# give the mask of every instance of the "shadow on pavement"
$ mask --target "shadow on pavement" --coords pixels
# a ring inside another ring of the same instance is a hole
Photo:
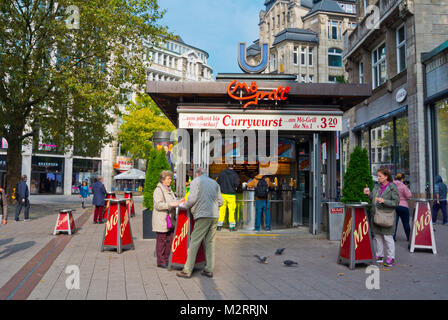
[[[25,242],[6,246],[5,249],[0,252],[0,260],[5,258],[20,251],[26,250],[36,244],[36,242],[32,241],[29,241]],[[5,239],[8,240],[10,239]]]

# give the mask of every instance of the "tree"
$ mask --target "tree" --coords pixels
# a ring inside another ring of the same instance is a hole
[[[174,131],[175,127],[161,111],[148,95],[138,95],[136,98],[136,103],[132,102],[128,105],[126,109],[130,114],[123,116],[123,123],[120,127],[120,132],[118,137],[122,147],[130,153],[133,159],[148,159],[152,146],[152,142],[151,140],[154,132],[159,131]]]
[[[57,141],[61,150],[66,151],[77,145],[80,155],[96,154],[99,147],[112,141],[112,137],[106,130],[107,125],[112,123],[118,113],[117,104],[127,102],[126,94],[132,91],[143,91],[145,82],[145,65],[141,58],[145,50],[143,40],[154,46],[168,34],[165,28],[156,23],[163,15],[156,0],[22,0],[0,1],[0,135],[8,141],[7,170],[8,195],[18,181],[21,168],[21,145],[33,142],[31,138],[49,142]]]
[[[165,170],[170,170],[171,168],[167,159],[165,150],[163,149],[157,150],[153,148],[150,152],[146,173],[145,186],[143,194],[144,197],[143,202],[143,206],[149,210],[153,210],[153,197],[154,191],[158,183],[159,183],[160,173]]]
[[[344,181],[343,194],[341,202],[346,203],[350,203],[369,202],[368,198],[363,192],[366,185],[372,190],[373,188],[373,180],[370,171],[369,165],[368,154],[366,149],[361,149],[358,145],[354,150],[352,154],[350,155],[350,159],[346,173],[344,175]]]

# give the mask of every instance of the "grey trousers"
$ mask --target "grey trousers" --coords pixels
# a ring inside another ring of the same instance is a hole
[[[384,257],[388,258],[395,259],[395,243],[392,235],[387,235],[375,234],[375,238],[374,239],[376,256],[379,257]],[[384,255],[384,246],[386,250],[386,255]]]
[[[204,245],[206,260],[206,265],[204,270],[208,272],[213,272],[215,260],[214,250],[215,244],[215,239],[218,221],[218,218],[200,218],[195,220],[194,229],[191,235],[190,245],[187,251],[187,260],[183,270],[184,273],[190,274],[192,273],[196,260],[197,253],[202,242],[204,239]]]

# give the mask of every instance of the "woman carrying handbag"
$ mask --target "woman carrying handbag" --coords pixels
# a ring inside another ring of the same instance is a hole
[[[379,185],[375,186],[372,192],[367,188],[363,191],[372,201],[372,230],[374,234],[374,239],[377,263],[384,263],[388,267],[395,265],[395,245],[393,237],[395,229],[395,208],[399,205],[400,199],[397,187],[392,183],[393,179],[390,173],[387,169],[383,168],[377,171]],[[384,262],[384,248],[386,252],[386,259]]]
[[[161,268],[167,268],[173,236],[175,221],[175,208],[179,206],[180,201],[177,201],[173,192],[170,187],[173,175],[171,171],[162,171],[160,174],[159,182],[154,191],[153,198],[154,207],[152,219],[152,223],[153,231],[156,232],[156,246],[157,266]]]

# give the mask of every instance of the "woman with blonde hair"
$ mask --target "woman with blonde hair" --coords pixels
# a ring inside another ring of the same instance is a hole
[[[152,220],[152,227],[154,232],[156,232],[156,244],[157,266],[161,268],[167,268],[173,236],[174,221],[175,215],[175,208],[179,206],[180,201],[176,201],[176,198],[170,186],[172,181],[173,173],[170,171],[162,171],[160,174],[159,182],[153,193],[153,200],[154,206]]]

